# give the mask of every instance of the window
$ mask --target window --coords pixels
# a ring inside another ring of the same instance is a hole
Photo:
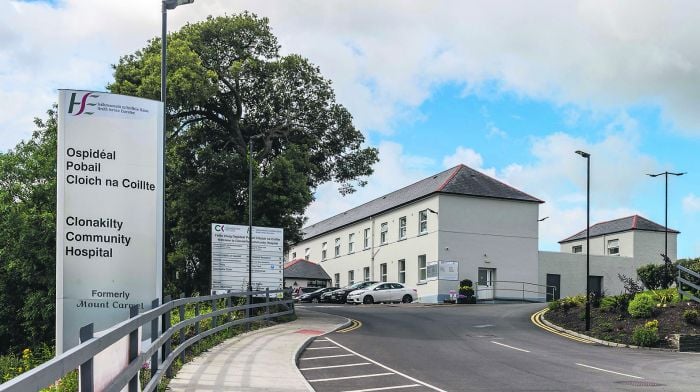
[[[380,239],[380,245],[383,245],[387,243],[388,223],[383,223],[381,224]]]
[[[306,248],[305,251],[305,260],[307,260],[308,261],[310,257],[310,248]]]
[[[380,275],[382,283],[387,281],[387,265],[386,263],[382,263],[381,265],[380,263]]]
[[[364,249],[369,249],[370,247],[370,228],[366,228],[364,231]]]
[[[399,260],[398,261],[398,281],[401,283],[405,283],[405,260],[403,259]]]
[[[582,245],[577,245],[572,247],[572,253],[582,253]]]
[[[337,273],[333,275],[335,276],[334,277],[335,287],[340,287],[340,275],[341,274]]]
[[[339,257],[340,255],[340,238],[336,238],[335,241],[335,246],[334,253],[335,257]]]
[[[406,238],[406,217],[403,217],[399,218],[399,237],[398,235],[399,240],[402,240]]]
[[[369,281],[370,279],[370,268],[368,267],[364,267],[363,269],[364,281]]]
[[[323,242],[322,245],[322,260],[326,260],[327,258],[327,242]]]
[[[618,239],[614,239],[612,240],[608,240],[608,247],[607,245],[609,255],[619,255],[619,241]]]
[[[348,271],[348,285],[351,285],[355,283],[354,280],[354,271],[352,270],[350,271]]]
[[[419,235],[421,234],[425,234],[428,232],[427,221],[427,210],[424,210],[419,212]]]
[[[296,259],[296,252],[292,252],[292,256],[291,258],[292,260]]]
[[[418,258],[418,271],[419,281],[425,281],[427,278],[426,259],[426,255],[419,255]]]
[[[354,243],[354,233],[350,233],[348,239],[348,254],[353,253]]]

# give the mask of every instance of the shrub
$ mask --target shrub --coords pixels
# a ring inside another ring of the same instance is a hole
[[[643,326],[639,326],[634,329],[632,336],[632,342],[636,345],[646,347],[652,347],[657,345],[659,341],[658,330],[658,323],[657,319],[652,321],[648,322]]]
[[[683,317],[686,322],[690,324],[697,324],[699,319],[700,315],[698,311],[693,309],[688,309],[683,312]]]
[[[665,289],[671,286],[674,281],[673,266],[669,264],[649,264],[641,266],[637,270],[637,274],[644,286],[651,290]]]
[[[606,296],[601,299],[600,306],[600,310],[607,312],[611,312],[615,311],[619,309],[624,309],[627,307],[629,300],[626,295],[618,295],[616,296]]]
[[[548,309],[551,311],[555,311],[560,309],[561,308],[561,304],[560,300],[552,300],[548,305]]]
[[[653,313],[654,308],[656,304],[653,298],[650,295],[641,293],[636,295],[629,303],[627,311],[634,317],[639,318],[644,318],[651,317]]]
[[[618,274],[618,278],[623,284],[624,289],[626,294],[630,296],[634,296],[638,293],[643,291],[640,283],[636,280],[623,274]]]

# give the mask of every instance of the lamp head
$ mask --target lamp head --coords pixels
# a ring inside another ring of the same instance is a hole
[[[183,5],[190,4],[194,2],[194,0],[163,0],[166,9],[170,10],[174,9],[178,6]]]
[[[578,149],[575,153],[585,158],[589,158],[590,156],[590,154],[586,152],[579,150]]]

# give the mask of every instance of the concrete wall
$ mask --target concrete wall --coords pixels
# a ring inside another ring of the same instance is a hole
[[[539,251],[539,283],[543,285],[546,283],[546,274],[557,274],[561,276],[561,297],[570,296],[578,294],[585,294],[586,288],[586,255],[555,252],[547,252]],[[617,275],[620,273],[633,278],[637,278],[636,269],[640,266],[648,263],[648,261],[642,261],[635,258],[619,256],[601,256],[590,254],[590,276],[603,276],[602,288],[605,295],[616,295],[624,292],[624,288]]]
[[[438,196],[434,195],[351,225],[294,245],[290,250],[290,256],[294,251],[298,257],[303,257],[306,248],[311,248],[310,261],[319,262],[333,280],[336,273],[340,273],[340,286],[348,285],[348,271],[354,271],[354,281],[358,282],[363,280],[363,267],[370,267],[370,280],[380,280],[380,264],[387,263],[387,281],[399,281],[399,260],[405,259],[405,283],[410,287],[417,288],[419,298],[430,296],[437,289],[431,284],[423,284],[419,282],[418,255],[426,255],[426,263],[437,259],[438,215],[428,212],[427,217],[427,234],[419,234],[418,212],[429,208],[435,211],[439,211]],[[406,217],[406,239],[399,240],[399,221],[400,217]],[[386,244],[380,245],[380,234],[381,226],[384,222],[388,223],[388,235]],[[367,227],[375,244],[364,249],[364,231]],[[341,251],[339,257],[334,256],[335,238],[341,238]],[[348,253],[348,238],[350,233],[354,233],[354,252]],[[327,242],[328,256],[326,260],[321,259],[322,242]],[[372,264],[372,252],[376,257]]]
[[[495,269],[495,280],[537,283],[538,215],[539,203],[482,198],[464,197],[444,194],[439,196],[440,218],[438,259],[449,261],[458,261],[460,279],[468,278],[477,283],[479,267]],[[496,296],[503,298],[512,297],[521,297],[521,293],[508,290],[513,284],[496,283]],[[438,300],[447,295],[450,289],[456,289],[456,283],[445,282],[441,281]]]

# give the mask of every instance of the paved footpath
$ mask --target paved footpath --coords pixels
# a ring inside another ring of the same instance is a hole
[[[292,322],[276,325],[240,335],[226,341],[202,354],[184,366],[170,382],[168,391],[198,391],[205,392],[234,391],[240,392],[259,391],[279,392],[286,391],[313,391],[296,366],[296,356],[311,338],[333,331],[349,323],[347,318],[296,308],[298,319]]]

